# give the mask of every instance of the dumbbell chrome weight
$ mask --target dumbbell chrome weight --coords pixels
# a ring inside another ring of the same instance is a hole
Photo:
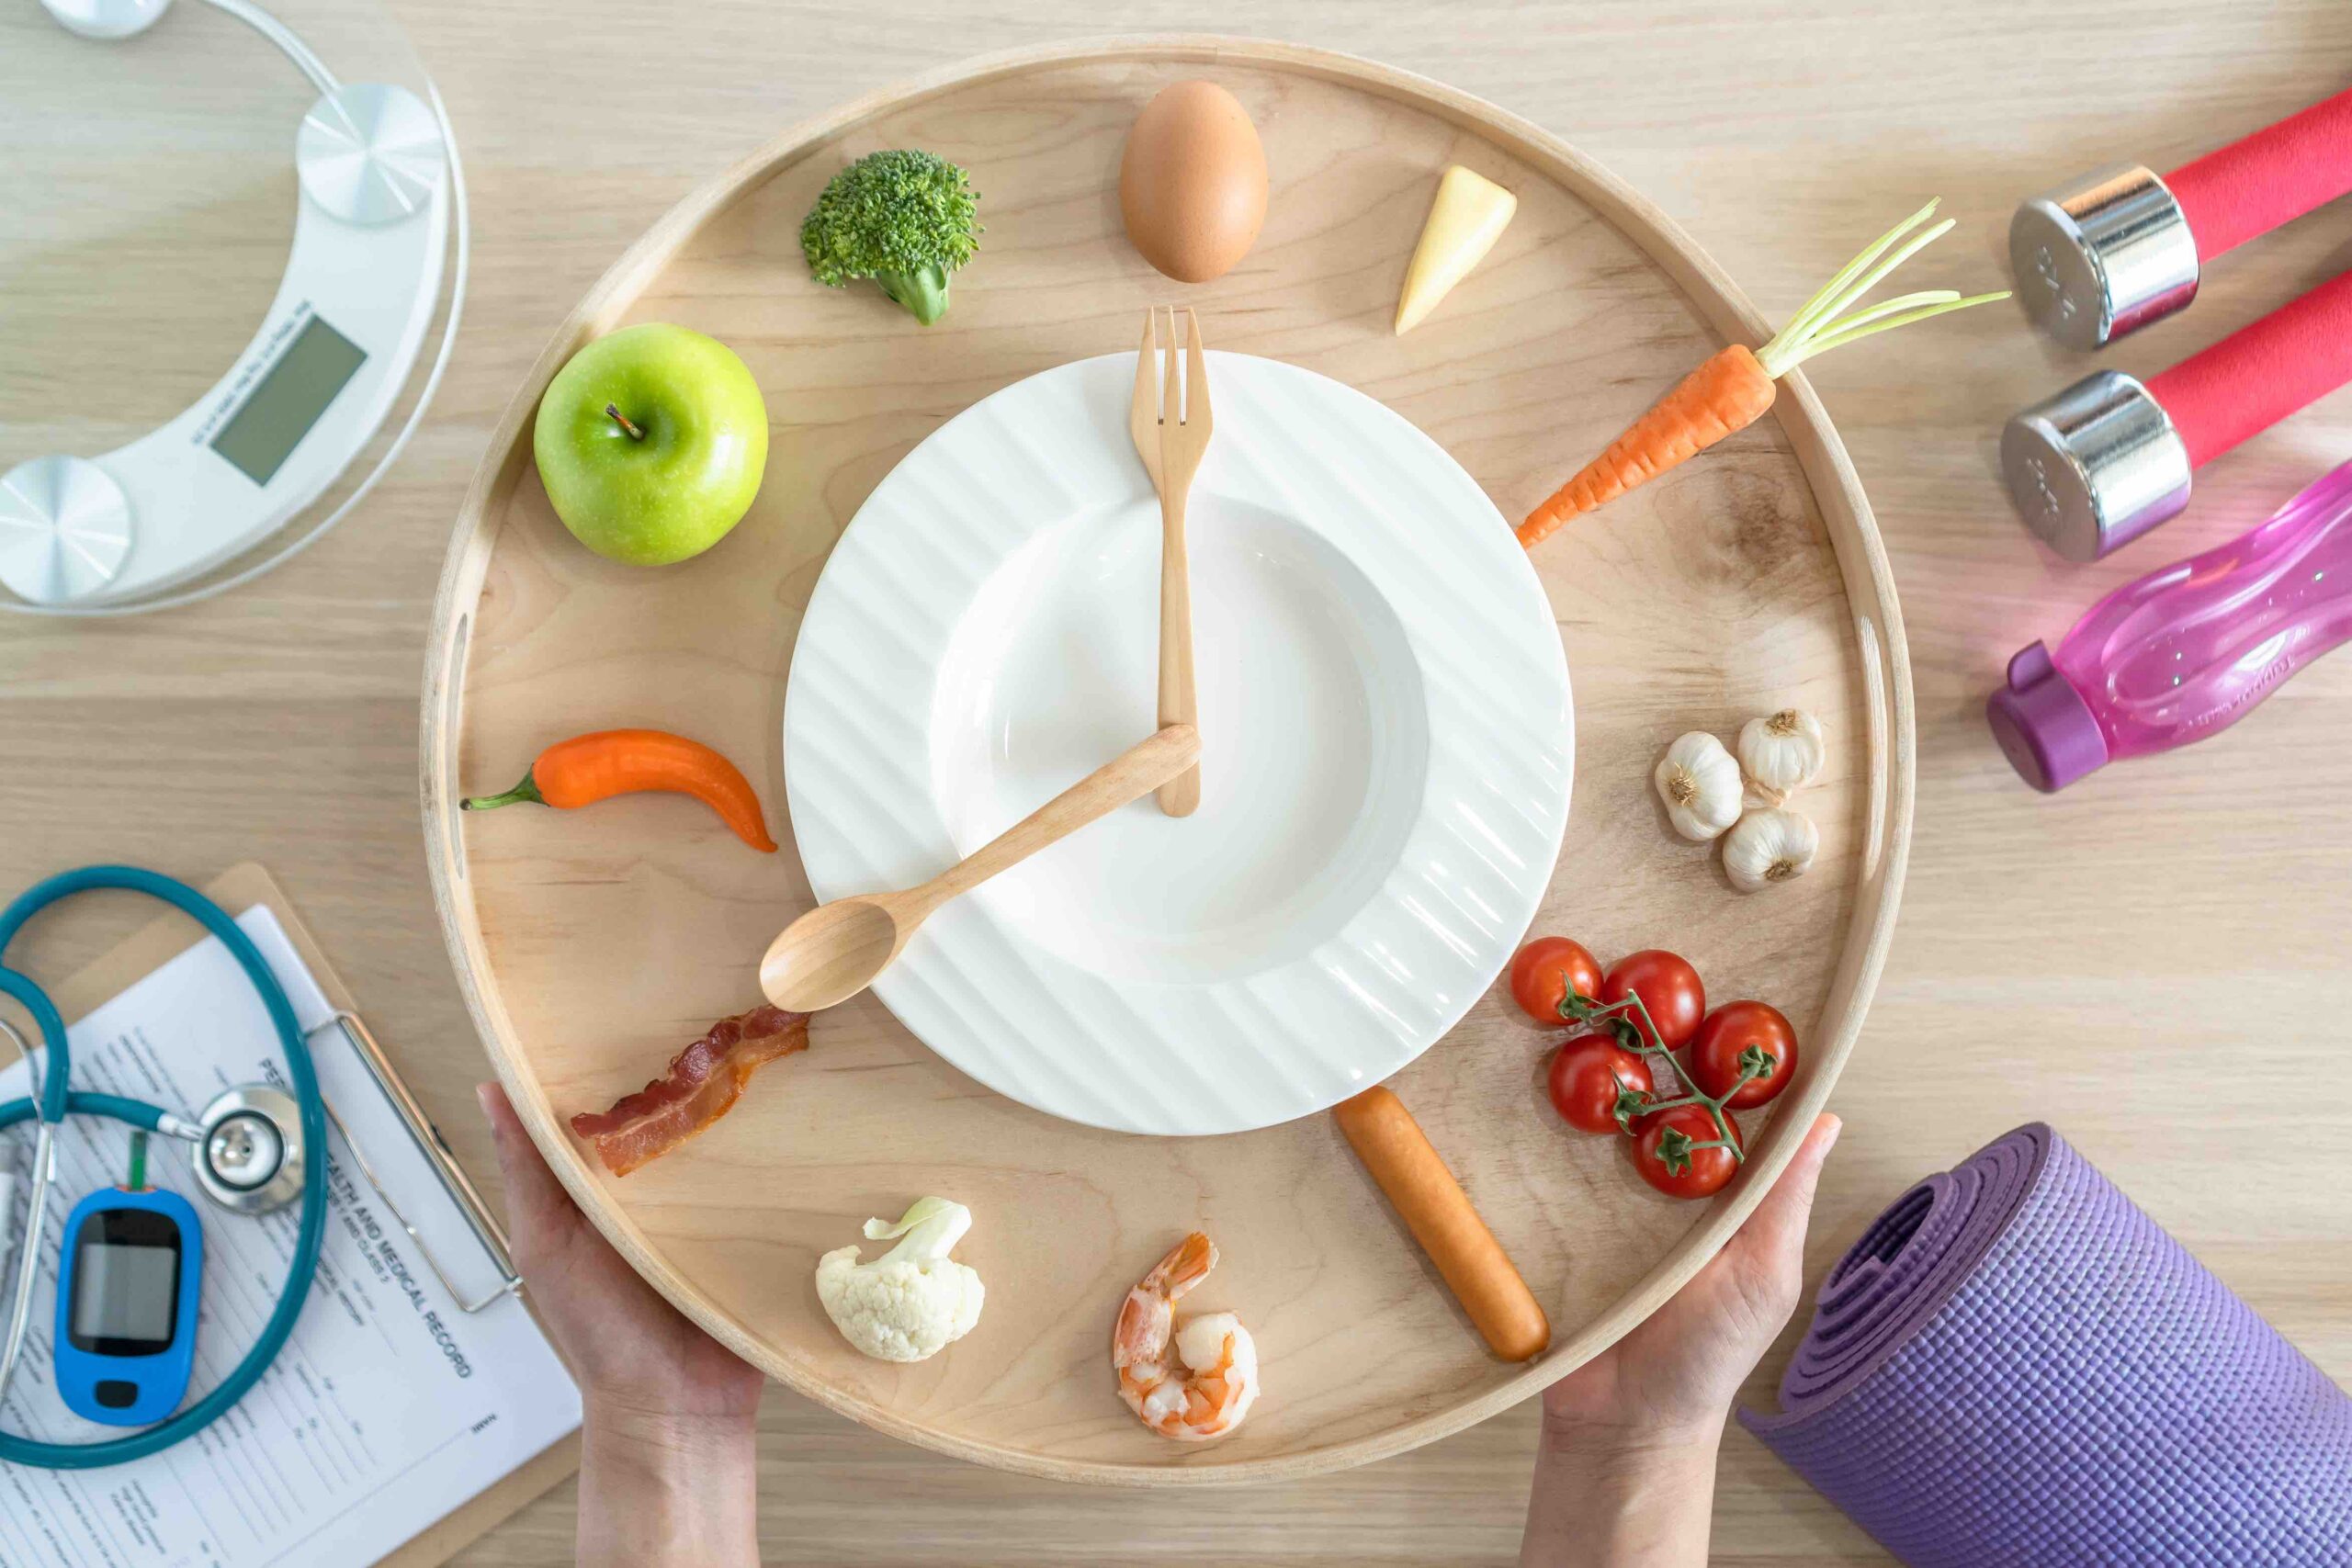
[[[2001,443],[2002,465],[2013,501],[2030,528],[2062,557],[2077,561],[2098,559],[2178,513],[2188,502],[2193,470],[2352,378],[2352,272],[2328,280],[2290,303],[2145,381],[2111,369],[2096,373],[2011,418]]]
[[[2186,307],[2196,296],[2203,266],[2220,255],[2352,189],[2352,90],[2347,90],[2165,174],[2132,163],[2108,168],[2023,203],[2012,220],[2009,245],[2018,294],[2031,318],[2051,336],[2069,347],[2092,350]]]

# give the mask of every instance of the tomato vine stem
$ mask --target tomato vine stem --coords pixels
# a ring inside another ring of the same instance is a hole
[[[1688,1169],[1691,1154],[1716,1146],[1731,1150],[1736,1164],[1745,1164],[1745,1153],[1729,1120],[1726,1105],[1750,1080],[1770,1076],[1776,1069],[1770,1055],[1752,1043],[1741,1051],[1739,1075],[1721,1096],[1710,1096],[1699,1086],[1695,1075],[1676,1063],[1637,989],[1617,1002],[1605,1003],[1570,988],[1561,1001],[1560,1011],[1566,1021],[1602,1026],[1622,1046],[1641,1055],[1663,1058],[1689,1092],[1679,1098],[1662,1100],[1622,1084],[1614,1113],[1621,1130],[1632,1136],[1632,1120],[1693,1104],[1704,1106],[1718,1135],[1713,1140],[1695,1141],[1676,1128],[1668,1128],[1659,1139],[1658,1158],[1671,1175]]]

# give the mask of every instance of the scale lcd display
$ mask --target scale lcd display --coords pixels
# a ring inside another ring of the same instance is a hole
[[[178,1247],[85,1241],[77,1247],[70,1322],[73,1337],[79,1348],[119,1355],[159,1354],[171,1343],[174,1330],[179,1258]]]
[[[212,449],[258,485],[266,485],[367,358],[366,352],[314,314],[212,439]]]

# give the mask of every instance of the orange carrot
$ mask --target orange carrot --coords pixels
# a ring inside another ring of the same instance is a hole
[[[1754,423],[1773,405],[1778,379],[1813,355],[1912,321],[2007,297],[2006,290],[1964,299],[1953,290],[1925,290],[1856,310],[1860,299],[1913,254],[1954,226],[1949,219],[1914,234],[1936,211],[1933,200],[1856,256],[1759,350],[1736,344],[1711,356],[1652,407],[1605,451],[1531,513],[1516,531],[1522,547],[1532,548],[1573,516],[1591,511]]]
[[[1752,423],[1772,406],[1777,386],[1747,346],[1735,344],[1706,359],[1594,459],[1530,514],[1516,532],[1521,545],[1531,549],[1573,516],[1590,511]]]

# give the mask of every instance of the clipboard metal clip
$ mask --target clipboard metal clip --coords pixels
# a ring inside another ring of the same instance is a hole
[[[329,1117],[342,1135],[356,1166],[435,1277],[464,1313],[472,1314],[521,1290],[522,1282],[503,1233],[472,1183],[357,1014],[339,1009],[331,1020],[306,1032],[312,1036],[339,1028],[398,1115],[409,1134],[495,1267],[500,1283],[479,1298],[468,1300],[371,1168],[363,1149],[330,1098],[322,1095]]]

